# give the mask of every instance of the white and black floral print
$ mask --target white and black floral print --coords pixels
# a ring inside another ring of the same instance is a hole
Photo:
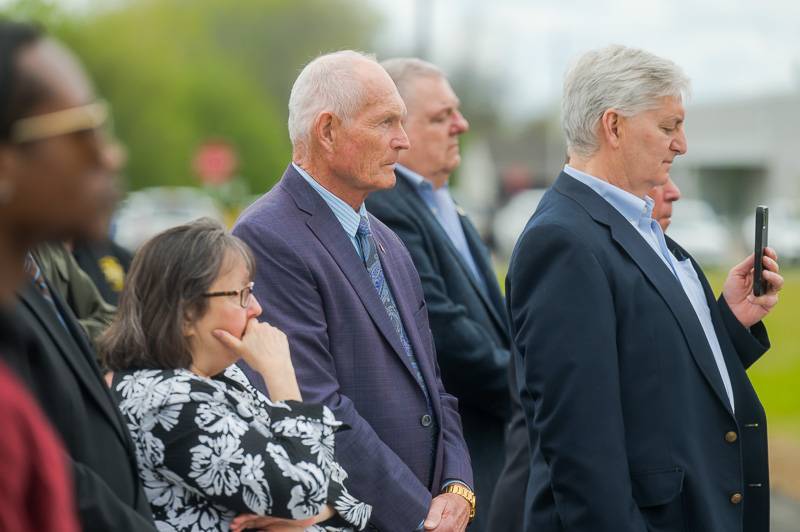
[[[141,479],[160,531],[195,532],[227,531],[233,518],[244,513],[303,520],[317,514],[329,503],[338,514],[334,519],[307,529],[316,532],[344,532],[366,528],[372,507],[353,498],[342,484],[348,475],[334,459],[334,432],[341,425],[327,407],[297,402],[272,403],[252,387],[237,366],[231,366],[221,375],[210,379],[200,377],[187,370],[139,370],[116,373],[112,387],[135,443]]]

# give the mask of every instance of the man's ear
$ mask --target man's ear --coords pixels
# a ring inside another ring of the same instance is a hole
[[[327,152],[332,152],[339,126],[341,123],[337,116],[327,110],[318,115],[314,123],[313,132],[316,139],[322,149]]]
[[[615,148],[619,147],[620,141],[622,124],[625,118],[614,108],[605,110],[600,120],[600,133],[607,144],[612,147]]]

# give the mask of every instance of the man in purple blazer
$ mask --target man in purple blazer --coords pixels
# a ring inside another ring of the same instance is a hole
[[[356,497],[375,507],[370,524],[373,530],[407,532],[412,530],[463,531],[474,508],[473,477],[455,398],[443,391],[419,276],[406,249],[395,234],[366,211],[363,202],[370,192],[395,185],[394,167],[400,150],[410,147],[401,123],[406,110],[393,82],[374,59],[349,50],[317,57],[302,70],[292,89],[289,104],[289,132],[293,147],[293,161],[278,184],[243,213],[233,231],[252,247],[258,264],[254,290],[264,310],[262,318],[283,330],[290,339],[292,359],[305,400],[327,404],[350,429],[337,432],[337,458],[347,472],[347,485]],[[264,390],[263,380],[249,371],[252,382]]]

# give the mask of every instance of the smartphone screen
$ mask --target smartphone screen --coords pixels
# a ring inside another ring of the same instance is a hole
[[[768,244],[768,207],[764,206],[757,206],[755,220],[755,231],[754,264],[753,293],[756,297],[768,292],[768,285],[763,278],[763,261],[764,249]]]

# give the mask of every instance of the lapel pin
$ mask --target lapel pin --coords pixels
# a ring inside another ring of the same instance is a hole
[[[386,252],[382,244],[382,243],[379,242],[378,245],[378,247],[383,254],[387,253]]]

